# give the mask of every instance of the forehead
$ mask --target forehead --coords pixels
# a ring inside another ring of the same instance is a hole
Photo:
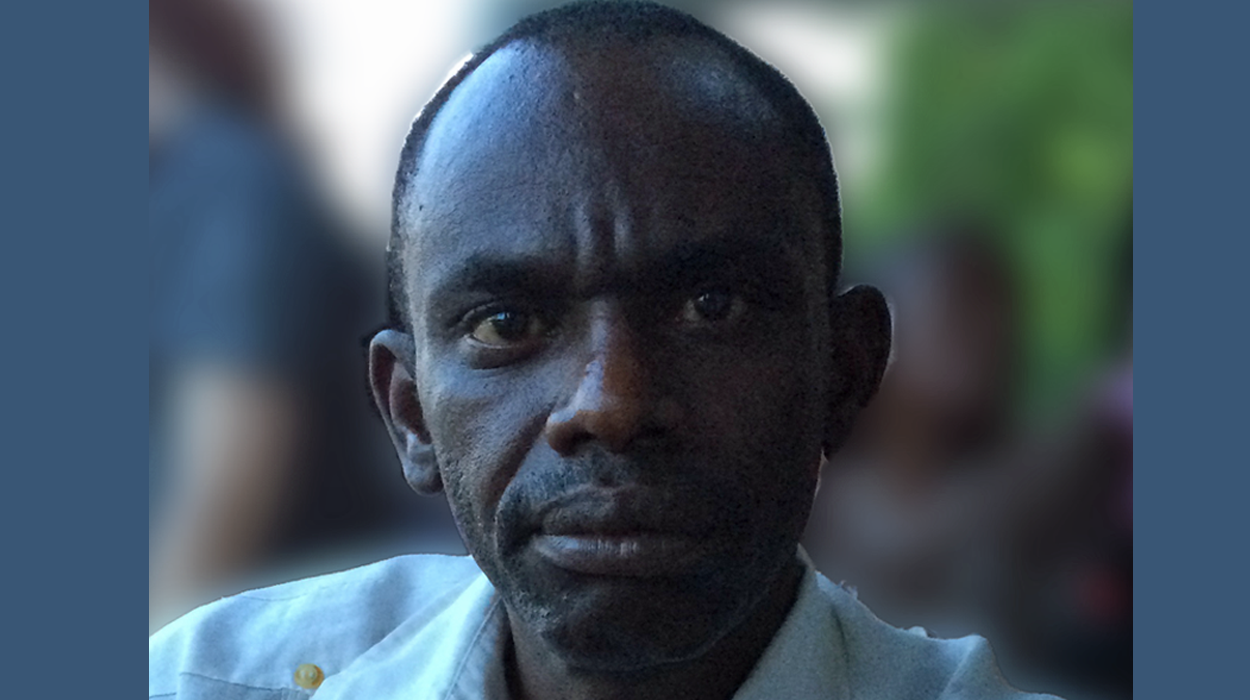
[[[596,265],[621,262],[650,250],[712,239],[762,239],[799,257],[817,255],[822,244],[821,207],[807,173],[811,159],[803,157],[771,102],[721,50],[707,42],[662,37],[639,42],[610,40],[592,45],[515,42],[489,57],[455,90],[430,127],[407,198],[400,205],[401,228],[408,241],[408,263],[433,282],[442,263],[486,252],[534,256],[573,263],[596,257]]]

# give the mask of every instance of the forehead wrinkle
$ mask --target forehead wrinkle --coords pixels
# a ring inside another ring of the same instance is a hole
[[[572,38],[558,47],[567,54],[563,68],[572,71],[570,81],[584,129],[582,136],[596,140],[603,160],[595,174],[603,178],[594,201],[611,215],[611,225],[583,215],[577,223],[581,241],[594,244],[581,247],[584,270],[604,270],[615,260],[619,265],[636,245],[646,248],[650,239],[674,228],[675,218],[694,213],[704,228],[729,225],[729,221],[707,222],[691,209],[692,201],[673,201],[669,185],[675,184],[702,200],[698,192],[752,191],[781,200],[771,183],[790,178],[791,169],[766,162],[760,146],[765,140],[777,142],[771,152],[790,151],[777,110],[721,49],[703,41],[682,41],[674,37],[656,37],[641,43],[615,39],[589,47]],[[711,214],[727,215],[724,202],[711,206]]]
[[[633,215],[629,198],[624,195],[618,179],[612,172],[611,168],[605,161],[599,171],[603,179],[589,190],[580,192],[570,207],[566,238],[569,249],[575,251],[576,268],[573,283],[580,296],[590,296],[619,284],[622,260],[628,253],[629,242],[634,234]]]

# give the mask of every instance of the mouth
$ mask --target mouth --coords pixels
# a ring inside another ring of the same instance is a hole
[[[548,563],[564,570],[585,575],[642,578],[680,575],[693,571],[707,552],[711,520],[697,507],[691,507],[691,499],[678,499],[669,494],[630,489],[582,491],[556,502],[544,513],[541,524],[531,541],[533,549]]]
[[[700,539],[685,535],[650,533],[638,533],[618,535],[588,534],[571,535],[538,534],[532,539],[535,550],[550,563],[565,570],[586,575],[642,578],[679,575],[690,571],[696,563],[702,550]]]

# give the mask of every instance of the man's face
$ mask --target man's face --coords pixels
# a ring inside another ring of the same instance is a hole
[[[795,175],[795,159],[770,107],[710,49],[655,40],[647,48],[601,47],[597,54],[514,44],[491,57],[458,88],[431,127],[416,180],[403,208],[417,397],[449,500],[467,547],[501,594],[514,624],[552,644],[575,666],[623,671],[695,657],[746,619],[794,557],[816,481],[824,425],[829,331],[823,238],[816,198]]]

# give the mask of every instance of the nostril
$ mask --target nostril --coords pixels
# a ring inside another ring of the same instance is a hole
[[[680,408],[671,400],[652,401],[643,396],[607,396],[600,394],[593,404],[585,401],[575,402],[550,413],[545,429],[546,438],[552,449],[563,456],[569,456],[577,452],[585,443],[596,442],[608,451],[620,453],[641,442],[654,442],[668,439],[680,420]]]
[[[545,437],[550,447],[561,456],[570,456],[577,451],[581,444],[590,438],[590,434],[581,428],[577,421],[576,412],[572,407],[564,407],[552,412],[549,416],[544,429]]]
[[[546,436],[551,448],[564,455],[573,453],[585,442],[597,442],[610,451],[617,452],[623,451],[635,440],[657,431],[645,417],[645,405],[640,401],[618,397],[600,395],[594,402],[580,401],[553,412],[547,420]]]
[[[671,402],[661,399],[642,349],[633,333],[611,313],[600,317],[592,345],[594,349],[589,362],[581,366],[576,388],[568,401],[550,414],[545,430],[549,445],[563,456],[574,453],[586,442],[597,442],[611,452],[624,452],[636,441],[642,439],[652,440],[665,433],[674,422],[675,410]]]

